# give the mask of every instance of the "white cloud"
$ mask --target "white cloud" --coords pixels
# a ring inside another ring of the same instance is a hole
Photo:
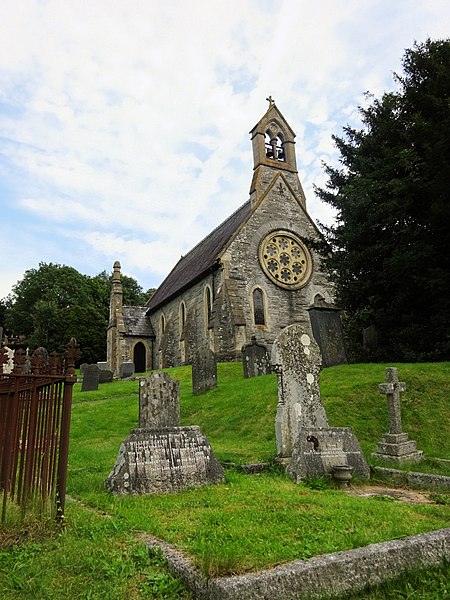
[[[248,133],[266,109],[265,99],[270,93],[296,132],[299,169],[312,216],[329,222],[333,214],[313,197],[312,184],[324,181],[320,160],[331,161],[336,155],[330,137],[348,123],[358,123],[357,107],[366,88],[378,94],[393,87],[391,72],[399,69],[403,49],[427,37],[446,37],[450,24],[447,0],[412,3],[407,0],[369,0],[363,3],[356,0],[246,0],[173,0],[163,3],[134,0],[98,0],[88,3],[65,0],[3,0],[0,6],[0,139],[1,172],[7,191],[2,202],[9,211],[9,219],[20,217],[25,224],[36,219],[40,227],[27,229],[34,252],[43,251],[38,260],[68,263],[83,272],[110,269],[111,259],[120,259],[124,270],[145,265],[149,280],[161,279],[173,263],[206,233],[247,199],[253,169]],[[22,276],[23,261],[10,262],[10,268]],[[0,296],[8,294],[10,283],[3,280]],[[47,238],[42,244],[38,236],[47,230]],[[48,242],[57,229],[57,241]]]

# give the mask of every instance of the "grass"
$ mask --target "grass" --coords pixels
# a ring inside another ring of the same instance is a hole
[[[66,531],[52,533],[48,541],[25,541],[16,550],[6,549],[0,555],[0,598],[137,598],[144,597],[165,598],[184,598],[178,584],[162,569],[160,559],[150,558],[137,540],[137,532],[146,531],[178,545],[191,554],[206,575],[240,573],[288,561],[446,527],[450,516],[450,503],[446,494],[439,494],[440,503],[424,506],[349,497],[342,492],[329,489],[323,481],[316,480],[306,485],[295,485],[278,470],[251,476],[227,469],[225,484],[200,488],[173,495],[119,498],[110,496],[104,491],[104,482],[115,461],[120,444],[138,420],[138,382],[116,382],[100,386],[98,391],[81,393],[79,384],[75,385],[69,464],[68,493],[84,504],[68,504]],[[192,396],[189,366],[169,370],[172,377],[180,380],[182,425],[200,425],[220,460],[239,464],[273,460],[275,448],[276,377],[272,376],[243,380],[241,364],[229,363],[219,365],[218,387],[202,396]],[[437,460],[450,457],[449,425],[450,363],[399,365],[400,380],[407,382],[402,399],[403,428],[430,458],[419,468],[450,475],[449,463]],[[384,365],[347,365],[325,369],[321,377],[322,399],[332,426],[350,426],[356,434],[368,459],[387,427],[386,398],[378,393],[378,384],[384,380]],[[110,569],[111,586],[101,595],[96,582],[88,583],[94,569]],[[14,562],[24,563],[21,575],[8,576]],[[34,571],[27,553],[33,554],[36,543],[39,568]],[[61,583],[42,582],[44,565],[49,578]],[[439,576],[429,571],[439,593]],[[100,556],[92,557],[94,547],[101,548]],[[44,589],[51,589],[51,595],[38,595]],[[83,589],[92,591],[83,596]]]

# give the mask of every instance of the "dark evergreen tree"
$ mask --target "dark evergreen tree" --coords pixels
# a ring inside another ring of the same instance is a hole
[[[450,58],[450,40],[428,41],[406,51],[403,60],[403,74],[394,76],[400,89],[396,92],[384,94],[380,100],[372,98],[368,108],[360,108],[363,129],[344,128],[344,136],[334,138],[340,153],[341,168],[325,167],[329,178],[326,188],[316,190],[319,197],[337,209],[337,219],[335,224],[323,230],[333,252],[325,256],[325,261],[336,283],[339,304],[345,310],[347,331],[351,347],[357,357],[407,360],[442,359],[450,357]],[[362,329],[374,325],[379,333],[379,346],[375,353],[365,355],[362,346]]]

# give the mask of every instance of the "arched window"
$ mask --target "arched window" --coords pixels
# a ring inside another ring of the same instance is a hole
[[[264,298],[262,290],[259,288],[255,288],[253,292],[253,302],[254,324],[257,325],[265,325],[265,313]]]
[[[183,334],[186,321],[186,307],[184,302],[181,302],[179,312],[179,324],[180,334]]]
[[[165,318],[163,314],[161,314],[160,321],[160,332],[161,336],[163,336],[165,332]]]
[[[208,285],[207,287],[206,285],[205,292],[205,323],[207,329],[208,327],[211,316],[212,308],[212,301],[211,290]]]

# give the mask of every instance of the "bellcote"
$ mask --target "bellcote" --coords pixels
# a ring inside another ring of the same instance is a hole
[[[279,110],[270,96],[268,97],[269,107],[262,118],[250,132],[252,141],[254,162],[254,169],[257,169],[261,164],[279,170],[284,170],[292,172],[297,172],[297,168],[295,152],[295,134]]]
[[[254,172],[250,190],[250,196],[252,204],[256,204],[277,173],[281,172],[292,187],[300,204],[305,208],[305,197],[298,176],[295,148],[295,133],[281,113],[271,96],[268,96],[269,108],[260,120],[250,132],[252,142],[254,165]]]

